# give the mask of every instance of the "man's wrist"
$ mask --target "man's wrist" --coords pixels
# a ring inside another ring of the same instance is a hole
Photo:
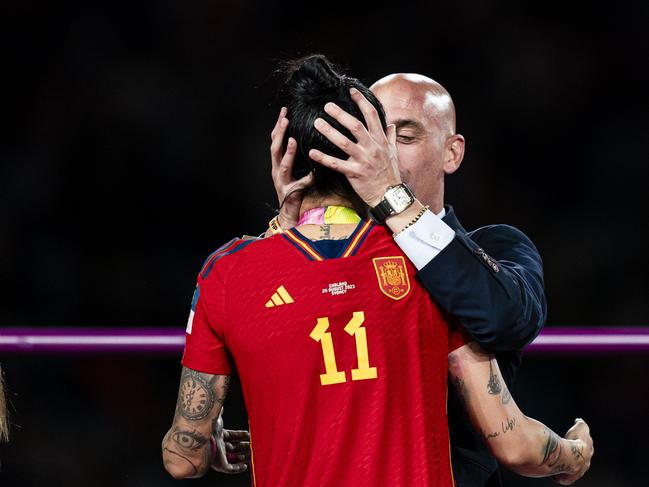
[[[397,186],[404,183],[400,179],[400,178],[388,183],[381,186],[381,190],[374,196],[364,201],[371,208],[377,206],[384,198],[386,192],[392,187]]]
[[[398,214],[387,217],[385,223],[395,235],[398,234],[411,224],[416,217],[421,214],[425,207],[418,199],[415,199],[413,203],[405,210]]]
[[[373,208],[377,206],[383,200],[383,196],[390,186],[385,186],[385,187],[381,193],[377,196],[367,201],[365,201],[369,208]]]
[[[400,183],[400,184],[389,186],[383,195],[382,199],[375,205],[370,208],[370,215],[372,219],[380,224],[385,224],[386,219],[391,216],[402,213],[411,206],[415,199],[415,196],[406,184]]]
[[[569,457],[573,460],[569,473],[576,473],[582,470],[582,469],[586,460],[583,455],[585,447],[585,441],[578,439],[569,439],[563,438],[564,442],[564,447],[567,454],[568,450],[570,453]]]

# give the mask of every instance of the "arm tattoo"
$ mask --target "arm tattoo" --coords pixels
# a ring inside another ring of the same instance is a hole
[[[487,433],[484,429],[483,432],[483,438],[487,441],[497,438],[501,435],[496,431],[491,433]]]
[[[203,435],[196,431],[190,431],[184,430],[182,431],[177,431],[173,432],[171,437],[174,442],[184,449],[192,451],[197,451],[201,449],[209,440]]]
[[[183,368],[178,398],[177,408],[181,415],[186,419],[192,421],[203,419],[209,414],[213,407],[216,400],[213,388],[215,382],[216,376],[208,379],[208,374],[204,374],[187,368]]]
[[[576,460],[582,460],[584,459],[582,451],[583,449],[578,448],[576,445],[572,444],[571,445],[571,451]]]
[[[512,397],[508,389],[505,384],[505,387],[501,397],[502,404],[506,404],[509,403]]]
[[[510,431],[513,431],[514,429],[517,425],[517,420],[515,416],[514,416],[510,418],[507,418],[506,422],[502,421],[501,426],[503,434],[505,434]]]
[[[184,418],[191,421],[201,420],[208,416],[216,403],[223,404],[230,382],[230,376],[205,374],[191,369],[183,368],[177,404],[177,411]],[[223,380],[223,393],[217,397],[215,390],[215,386],[219,380]]]
[[[502,390],[502,387],[499,376],[496,374],[494,374],[493,365],[492,363],[494,359],[491,359],[489,363],[490,367],[490,375],[489,380],[487,386],[487,390],[489,394],[494,395],[500,394]]]
[[[501,428],[503,436],[509,432],[514,430],[518,423],[516,417],[512,416],[505,421],[501,421]],[[484,440],[488,441],[492,439],[498,438],[502,434],[497,431],[492,432],[488,432],[484,429],[482,432]]]
[[[229,389],[231,382],[231,376],[225,375],[222,376],[217,376],[217,380],[221,377],[223,378],[223,391],[221,396],[217,398],[217,402],[222,406],[223,406],[225,398],[229,390]]]
[[[558,435],[546,427],[543,433],[549,435],[543,447],[542,454],[542,460],[540,465],[546,464],[550,467],[555,466],[558,462],[561,456],[562,448]]]

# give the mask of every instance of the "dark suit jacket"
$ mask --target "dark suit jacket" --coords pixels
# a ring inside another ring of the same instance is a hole
[[[492,225],[468,232],[461,226],[452,208],[447,206],[444,221],[457,232],[454,240],[418,272],[418,277],[431,295],[441,307],[460,321],[465,329],[484,349],[495,352],[505,382],[510,388],[521,360],[520,351],[536,337],[545,323],[546,313],[542,264],[539,253],[529,238],[516,228],[506,225]],[[474,431],[453,388],[449,386],[448,412],[453,468],[457,487],[479,487],[500,485],[496,460],[490,455],[479,434]]]

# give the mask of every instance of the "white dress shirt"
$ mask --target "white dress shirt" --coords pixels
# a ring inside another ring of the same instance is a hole
[[[442,207],[441,213],[435,214],[428,210],[412,225],[394,237],[395,241],[419,271],[434,258],[452,241],[455,236],[455,231],[442,220],[445,215],[445,209]]]

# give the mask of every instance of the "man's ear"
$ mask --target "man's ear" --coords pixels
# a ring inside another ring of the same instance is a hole
[[[443,167],[445,174],[453,174],[460,166],[464,157],[465,145],[465,140],[463,136],[459,134],[451,135],[446,141],[445,156]]]

